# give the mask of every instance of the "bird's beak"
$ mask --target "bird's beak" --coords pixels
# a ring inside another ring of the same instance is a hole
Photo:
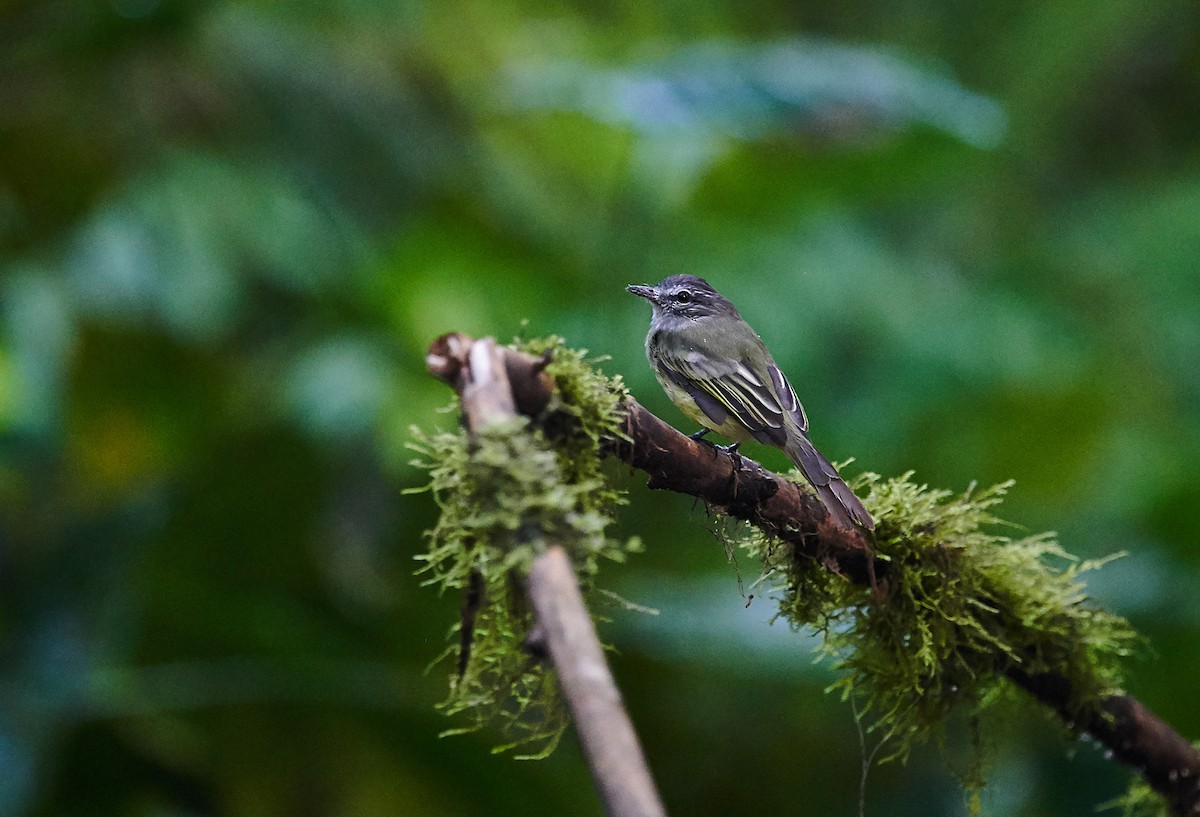
[[[650,301],[654,304],[658,304],[658,292],[657,288],[653,286],[637,285],[629,285],[626,290]]]

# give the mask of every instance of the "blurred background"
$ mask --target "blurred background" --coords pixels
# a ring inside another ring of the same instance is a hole
[[[1027,531],[1051,529],[1081,558],[1129,552],[1090,581],[1096,599],[1135,622],[1152,648],[1130,667],[1129,688],[1188,737],[1199,738],[1200,578],[1200,7],[1192,0],[1021,0],[993,3],[675,0],[578,4],[529,0],[308,0],[0,0],[0,815],[599,815],[573,735],[544,763],[491,755],[497,734],[438,739],[449,663],[432,668],[459,608],[411,575],[435,511],[430,496],[399,493],[424,479],[405,446],[410,426],[451,427],[450,392],[424,375],[423,352],[438,333],[558,335],[601,356],[648,407],[691,432],[651,379],[641,348],[650,310],[622,287],[688,271],[711,279],[763,335],[807,405],[816,442],[833,459],[954,489],[1017,479],[1003,515]],[[613,469],[632,492],[617,535],[641,534],[648,552],[603,574],[606,585],[661,615],[607,611],[613,665],[671,814],[858,814],[861,755],[850,706],[822,693],[834,676],[812,658],[813,636],[772,625],[769,597],[746,606],[736,579],[757,576],[755,564],[730,565],[703,511],[685,497],[646,491],[642,476]],[[985,732],[993,760],[983,810],[992,815],[1085,815],[1123,790],[1128,775],[1019,697]],[[966,810],[949,765],[964,763],[960,734],[870,776],[866,814],[957,815]],[[780,469],[782,456],[758,447],[746,453]]]

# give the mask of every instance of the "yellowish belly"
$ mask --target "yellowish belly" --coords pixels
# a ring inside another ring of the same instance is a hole
[[[724,423],[718,425],[702,411],[694,399],[683,389],[667,378],[657,375],[656,371],[657,378],[664,391],[675,405],[692,421],[737,443],[747,442],[754,439],[744,426],[731,414],[726,419]]]

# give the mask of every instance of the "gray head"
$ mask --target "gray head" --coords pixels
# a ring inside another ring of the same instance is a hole
[[[656,286],[631,285],[627,287],[627,291],[651,301],[653,309],[653,318],[655,322],[670,318],[696,320],[719,315],[740,316],[732,303],[702,278],[686,274],[668,276]]]

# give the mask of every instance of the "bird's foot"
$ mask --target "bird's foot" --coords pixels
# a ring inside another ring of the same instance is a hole
[[[688,435],[689,439],[703,444],[714,450],[714,459],[718,452],[726,449],[726,447],[717,444],[705,438],[710,433],[711,429],[703,428],[692,434]]]
[[[732,458],[735,472],[740,471],[744,460],[738,451],[741,443],[733,443],[727,446],[713,445],[717,450],[728,454]]]
[[[720,445],[704,438],[712,430],[705,428],[687,436],[693,440],[709,446],[714,450],[714,457],[720,453],[726,453],[731,457],[733,467],[731,477],[731,492],[736,496],[738,484],[738,477],[743,465],[743,457],[737,452],[741,444],[736,442],[728,445]]]
[[[728,454],[734,457],[741,457],[738,453],[741,443],[732,443],[728,445],[720,445],[714,444],[714,447],[718,450]]]
[[[742,464],[742,458],[738,451],[741,443],[733,443],[729,445],[720,445],[706,439],[706,435],[710,434],[711,429],[704,428],[688,436],[695,441],[704,443],[712,447],[715,453],[720,452],[727,453],[733,460],[734,468],[735,472],[740,471]]]

